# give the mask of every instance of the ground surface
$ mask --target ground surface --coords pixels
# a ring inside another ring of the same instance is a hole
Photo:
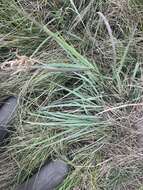
[[[7,146],[5,151],[1,150],[0,163],[0,186],[6,189],[12,189],[12,185],[20,183],[33,173],[48,159],[60,158],[68,162],[71,167],[71,173],[58,190],[143,190],[143,155],[142,151],[143,139],[142,115],[143,105],[142,95],[143,91],[143,78],[142,74],[143,54],[143,0],[137,0],[49,0],[14,0],[0,0],[0,100],[9,95],[15,95],[20,97],[20,102],[17,115],[12,125],[14,129],[10,143]]]

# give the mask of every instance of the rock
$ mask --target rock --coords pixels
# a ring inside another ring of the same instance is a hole
[[[4,104],[3,102],[2,105],[0,107],[0,145],[4,139],[9,135],[9,131],[7,129],[7,125],[11,120],[14,116],[16,111],[17,105],[17,97],[12,96],[4,100]]]
[[[18,101],[17,97],[13,96],[12,96],[8,97],[8,98],[4,100],[4,102],[0,107],[0,126],[6,126],[14,116],[15,110],[16,112],[17,104],[17,99]]]
[[[54,190],[57,186],[61,184],[67,175],[69,170],[68,165],[64,162],[60,160],[55,160],[57,161],[52,161],[48,164],[47,164],[40,169],[35,175],[26,182],[18,187],[16,190]]]

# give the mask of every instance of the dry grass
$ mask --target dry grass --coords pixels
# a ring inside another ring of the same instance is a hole
[[[121,0],[99,1],[87,0],[75,1],[71,0],[63,1],[48,1],[44,0],[32,1],[6,1],[2,0],[0,9],[1,29],[0,61],[2,65],[6,60],[8,63],[17,59],[15,55],[15,49],[18,49],[21,56],[25,55],[29,59],[37,60],[36,65],[32,65],[32,70],[21,70],[17,72],[14,70],[0,71],[0,97],[10,94],[17,95],[21,98],[18,114],[13,126],[16,130],[12,136],[11,142],[7,146],[7,151],[1,155],[2,168],[7,166],[8,171],[2,173],[0,182],[1,186],[8,185],[5,180],[15,184],[23,181],[30,175],[48,159],[61,158],[67,161],[71,166],[71,172],[69,176],[59,188],[61,190],[82,190],[86,189],[93,190],[99,189],[112,190],[141,190],[143,187],[143,156],[141,148],[143,131],[139,129],[142,124],[142,69],[143,55],[142,57],[143,46],[142,1]],[[11,162],[4,162],[3,155],[7,158],[11,156]],[[30,16],[26,16],[23,10],[27,12]],[[16,11],[15,17],[12,13]],[[46,27],[42,25],[46,23]],[[10,166],[14,163],[14,167]],[[17,174],[13,181],[15,174]]]

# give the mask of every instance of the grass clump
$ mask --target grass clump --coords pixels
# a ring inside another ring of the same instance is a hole
[[[141,64],[143,60],[142,53],[143,46],[142,41],[143,35],[141,15],[142,11],[142,3],[133,1],[118,1],[114,0],[108,1],[53,1],[25,1],[27,0],[13,1],[1,1],[1,10],[0,14],[1,22],[1,43],[0,47],[1,57],[0,56],[1,64],[5,61],[16,60],[15,52],[17,48],[20,55],[25,55],[30,59],[34,60],[28,69],[19,71],[17,66],[10,70],[0,71],[0,84],[1,98],[6,95],[12,94],[21,96],[21,102],[17,117],[14,124],[16,131],[7,147],[7,151],[1,154],[1,163],[7,163],[4,158],[12,159],[13,168],[9,167],[9,176],[6,172],[2,174],[3,178],[0,182],[2,187],[8,186],[7,179],[14,185],[25,180],[48,159],[60,158],[65,160],[71,165],[71,172],[69,176],[59,188],[61,190],[89,189],[93,190],[98,189],[122,189],[142,189],[142,183],[143,170],[142,159],[142,153],[139,148],[139,136],[136,121],[142,117],[142,69]]]

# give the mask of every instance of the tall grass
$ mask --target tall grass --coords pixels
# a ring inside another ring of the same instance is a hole
[[[60,158],[66,160],[71,167],[71,171],[68,177],[59,188],[60,190],[87,189],[95,190],[96,189],[130,189],[138,189],[142,188],[142,175],[143,177],[142,154],[138,148],[138,135],[135,124],[138,119],[142,105],[142,70],[141,66],[142,60],[142,25],[141,21],[137,19],[141,13],[141,5],[136,3],[134,7],[132,1],[70,1],[55,3],[54,0],[50,2],[46,1],[13,1],[1,0],[1,7],[0,16],[1,24],[1,43],[0,47],[1,57],[0,56],[1,63],[7,60],[15,59],[15,49],[18,48],[20,55],[27,55],[28,57],[36,60],[36,64],[32,66],[31,70],[16,73],[1,71],[0,80],[0,84],[1,98],[6,95],[12,94],[20,96],[21,101],[17,117],[14,124],[15,131],[12,136],[11,142],[7,146],[7,151],[2,154],[8,158],[13,158],[14,162],[14,169],[9,171],[10,182],[15,185],[24,181],[38,168],[48,159]],[[2,186],[8,185],[6,181],[1,180]],[[7,175],[4,173],[2,178],[7,179]],[[136,9],[138,11],[136,15],[133,14]]]

